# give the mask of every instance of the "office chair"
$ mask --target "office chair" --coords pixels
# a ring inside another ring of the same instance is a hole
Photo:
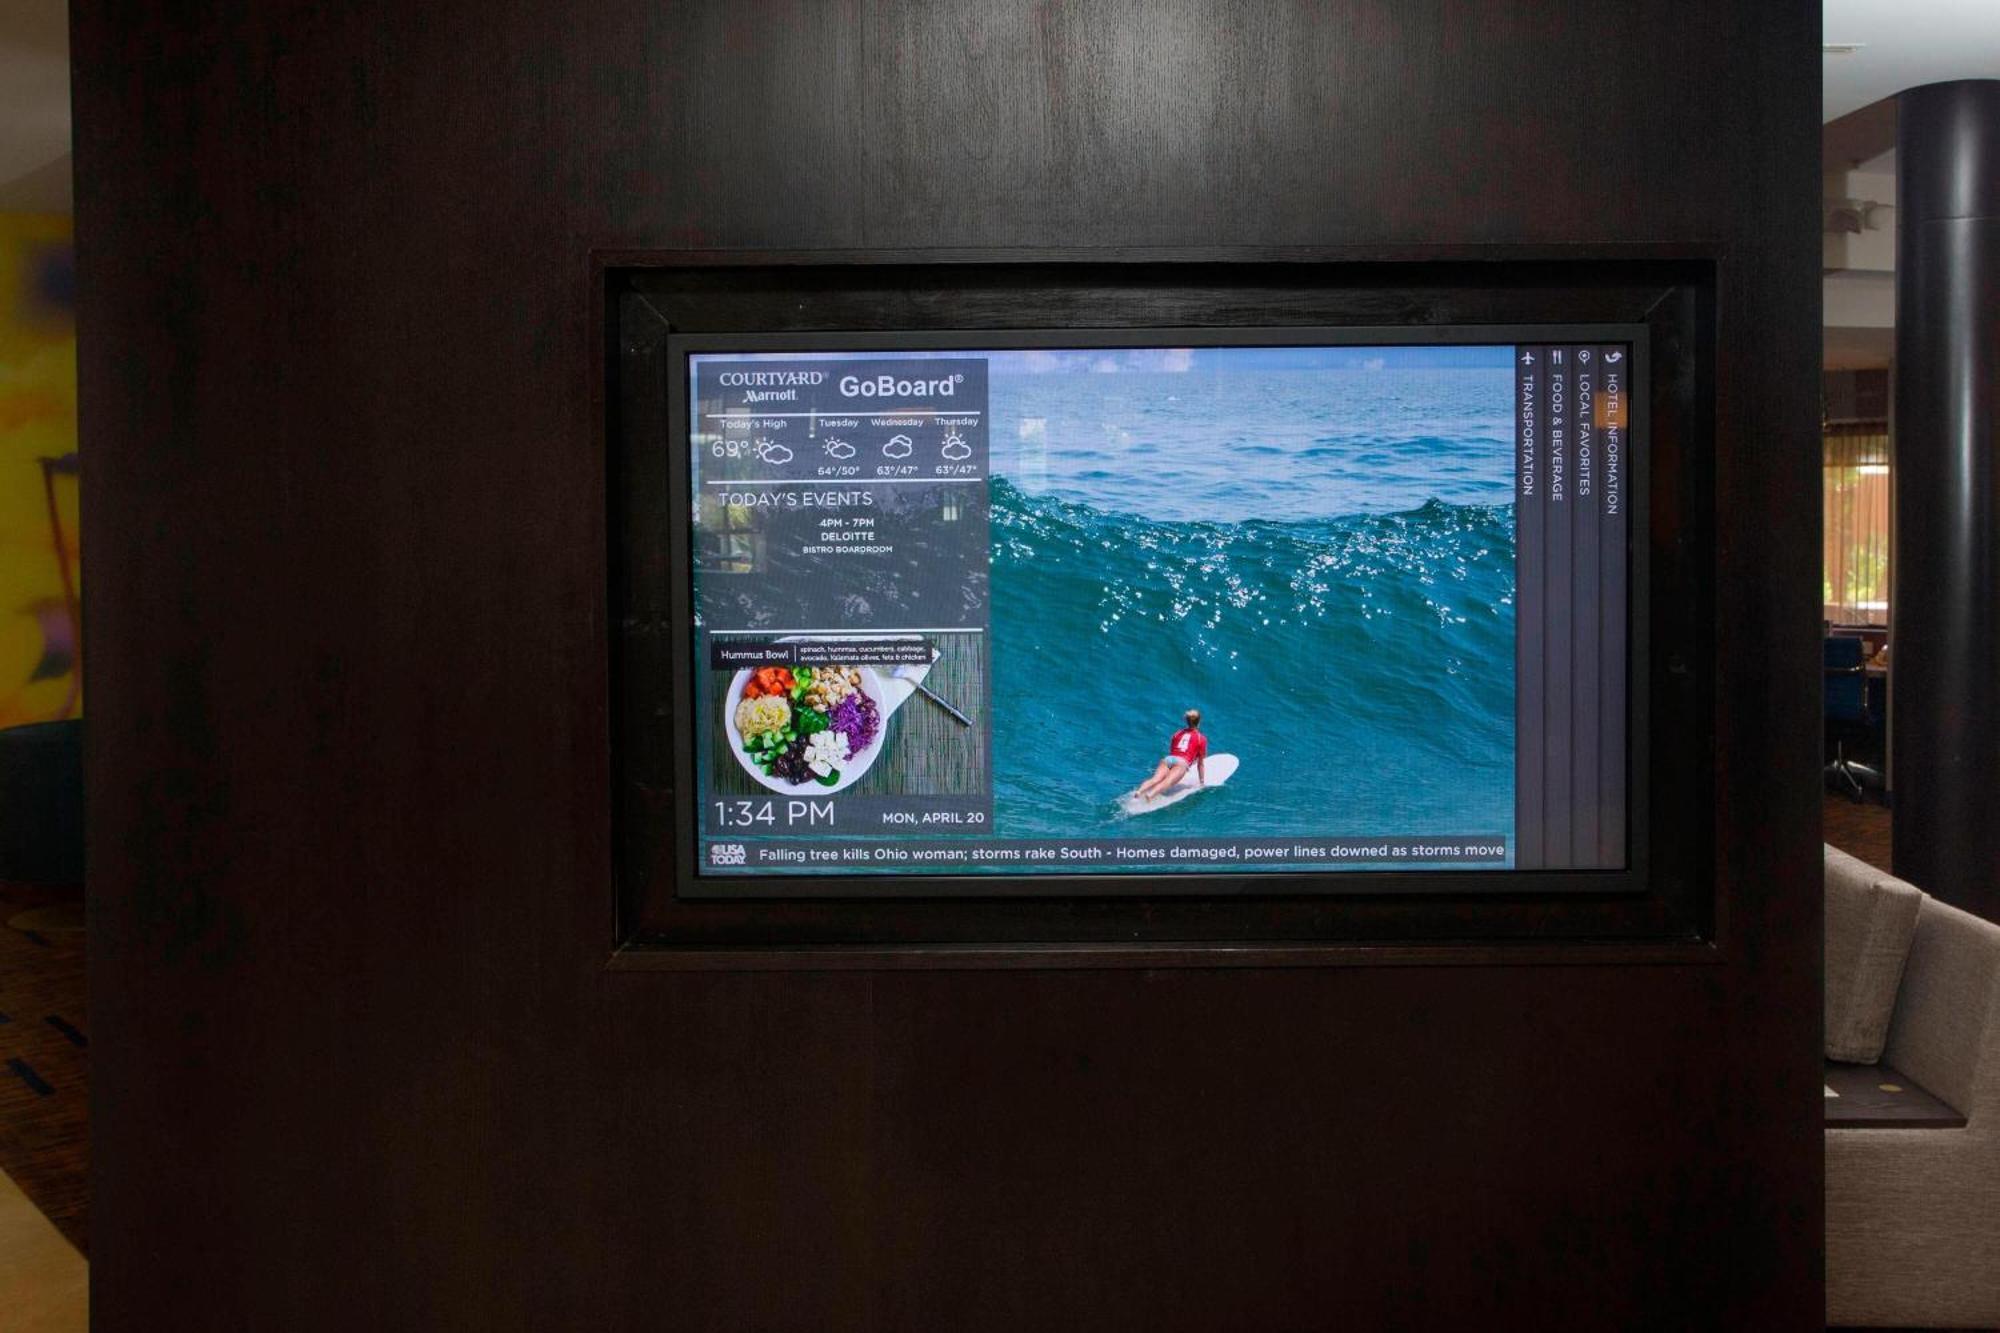
[[[1823,712],[1826,739],[1832,743],[1832,755],[1824,767],[1825,777],[1848,791],[1855,801],[1863,800],[1865,785],[1882,786],[1880,770],[1847,757],[1847,743],[1873,737],[1874,723],[1868,705],[1864,641],[1858,637],[1828,636],[1823,639]]]

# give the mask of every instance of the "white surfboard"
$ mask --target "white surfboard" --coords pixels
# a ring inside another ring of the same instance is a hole
[[[1120,798],[1120,808],[1128,815],[1145,814],[1165,808],[1201,791],[1223,785],[1239,768],[1239,759],[1231,754],[1210,754],[1205,759],[1205,785],[1198,777],[1192,766],[1179,782],[1151,799],[1143,800],[1137,796],[1136,789]]]

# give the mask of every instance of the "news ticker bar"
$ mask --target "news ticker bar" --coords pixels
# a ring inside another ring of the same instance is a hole
[[[1507,862],[1508,841],[1499,835],[1373,838],[1214,838],[1210,839],[948,840],[844,841],[817,839],[704,839],[701,869],[710,873],[748,873],[792,870],[937,869],[942,871],[1030,866],[1103,870],[1230,869],[1338,864],[1497,865]]]

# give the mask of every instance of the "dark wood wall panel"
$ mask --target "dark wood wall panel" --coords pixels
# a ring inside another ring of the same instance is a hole
[[[1818,8],[1806,1],[1270,4],[991,0],[214,5],[177,14],[132,0],[77,0],[73,31],[88,604],[95,1314],[102,1329],[1811,1327],[1820,1319],[1815,461]],[[1702,965],[703,975],[606,972],[612,921],[604,461],[596,447],[592,248],[980,250],[1269,246],[1481,260],[1503,247],[1664,245],[1716,252],[1716,962]]]

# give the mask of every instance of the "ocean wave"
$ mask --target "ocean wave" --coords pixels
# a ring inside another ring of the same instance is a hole
[[[1512,506],[1427,503],[1406,512],[1306,519],[1167,523],[1025,492],[1000,478],[991,487],[996,823],[1001,829],[1074,834],[1111,819],[1102,802],[1147,771],[1186,707],[1200,707],[1216,750],[1237,753],[1246,765],[1228,797],[1185,802],[1171,814],[1181,828],[1221,819],[1221,831],[1511,833],[1514,551]],[[1338,787],[1341,809],[1331,818],[1326,794]]]

